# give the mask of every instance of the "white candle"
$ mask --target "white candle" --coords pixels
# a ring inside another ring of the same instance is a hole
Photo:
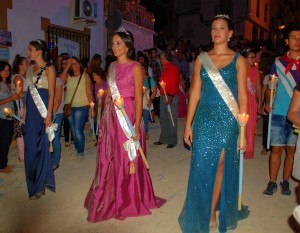
[[[269,79],[268,85],[270,89],[275,89],[276,88],[277,80],[278,80],[276,75],[274,74],[270,76],[270,81]]]
[[[93,112],[94,106],[94,102],[92,102],[90,103],[91,113],[91,117],[93,117]]]
[[[22,88],[20,85],[20,81],[17,82],[16,90],[17,94],[19,94]]]

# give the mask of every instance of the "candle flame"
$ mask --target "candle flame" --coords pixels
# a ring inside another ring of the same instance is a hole
[[[4,112],[7,116],[8,115],[11,113],[11,109],[6,107],[5,109],[4,107]]]
[[[159,83],[163,89],[164,87],[165,89],[166,84],[163,80],[160,82]]]
[[[101,88],[98,92],[98,94],[100,97],[104,94],[104,90],[102,89]]]

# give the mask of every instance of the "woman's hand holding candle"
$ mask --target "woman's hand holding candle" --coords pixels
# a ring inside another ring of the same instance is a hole
[[[18,116],[17,116],[13,113],[11,108],[4,108],[4,113],[6,116],[10,116],[13,117],[19,121],[24,124],[24,121]]]
[[[93,119],[94,115],[94,104],[95,106],[94,102],[92,102],[88,105],[90,105],[91,111],[91,116]]]
[[[249,115],[245,113],[241,114],[238,114],[238,120],[240,127],[240,137],[239,146],[240,150],[245,150],[246,144],[246,135],[245,131],[246,127],[249,117]]]
[[[20,84],[20,80],[19,82],[18,80],[16,88],[16,93],[19,95],[21,91],[22,87]]]
[[[132,135],[132,139],[136,141],[135,142],[137,146],[143,161],[147,169],[149,169],[149,166],[146,158],[141,146],[139,139],[140,139],[139,126],[137,125],[135,125],[135,129],[132,125],[125,110],[124,105],[124,101],[122,97],[120,96],[114,100],[114,103],[117,107],[121,111],[128,126],[130,130]]]

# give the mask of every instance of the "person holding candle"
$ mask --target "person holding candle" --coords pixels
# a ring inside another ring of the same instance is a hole
[[[49,134],[47,134],[47,130],[53,126],[52,120],[56,75],[55,69],[49,62],[49,54],[47,44],[45,41],[38,39],[29,43],[28,50],[29,60],[34,61],[34,65],[30,66],[27,71],[26,76],[28,81],[29,89],[26,100],[26,123],[23,128],[23,133],[25,148],[24,153],[25,171],[28,191],[30,200],[35,200],[41,198],[41,196],[45,194],[45,189],[55,192],[55,183],[54,174],[52,168],[52,160],[50,150],[50,145]]]
[[[179,222],[182,232],[187,233],[195,232],[200,233],[214,232],[218,229],[221,233],[236,228],[239,215],[238,208],[238,195],[239,173],[237,144],[239,137],[239,129],[238,114],[247,114],[247,66],[244,58],[229,48],[228,43],[233,34],[233,24],[228,15],[216,15],[212,22],[211,35],[213,42],[213,47],[208,53],[204,52],[199,55],[195,62],[194,73],[191,84],[187,116],[184,133],[184,141],[192,148],[192,154],[187,194],[184,206],[179,218]],[[244,207],[240,217],[246,218],[248,213]],[[219,217],[217,220],[217,205],[219,212]],[[240,135],[245,142],[245,135]],[[245,150],[245,145],[239,149]]]
[[[167,144],[167,148],[174,148],[177,144],[178,139],[177,135],[178,119],[178,96],[179,90],[180,72],[179,67],[172,63],[172,57],[170,53],[166,52],[162,52],[160,56],[161,61],[163,68],[160,79],[160,86],[161,84],[160,93],[161,96],[160,101],[160,119],[161,131],[159,139],[157,142],[154,142],[154,145],[158,145]],[[166,93],[167,98],[163,98],[165,95],[164,88]],[[172,121],[170,113],[172,114],[173,122]],[[162,83],[164,84],[165,88],[162,87]],[[171,109],[171,111],[168,110]]]
[[[165,201],[156,197],[153,190],[151,178],[140,153],[136,147],[137,140],[145,153],[145,136],[143,126],[141,123],[142,117],[142,109],[143,79],[144,75],[141,64],[129,58],[133,50],[133,35],[123,30],[115,33],[112,39],[112,51],[117,58],[117,62],[112,62],[109,68],[107,79],[108,87],[99,129],[97,149],[97,165],[94,179],[87,195],[84,205],[88,211],[87,221],[96,222],[107,220],[111,218],[122,220],[128,217],[147,215],[151,214],[150,209],[157,208]],[[125,107],[126,114],[135,132],[131,133],[125,117],[117,107]]]
[[[151,112],[153,108],[153,104],[152,103],[156,96],[157,90],[156,84],[153,78],[154,77],[149,76],[148,73],[148,63],[144,62],[140,64],[142,64],[144,73],[143,90],[143,118],[145,129],[146,136],[146,140],[148,140],[150,136],[149,135],[149,118],[152,119],[152,117]]]
[[[14,101],[19,98],[17,94],[13,94],[10,86],[11,82],[11,68],[10,64],[4,61],[0,61],[0,126],[1,130],[0,137],[0,173],[7,173],[11,172],[11,167],[8,167],[8,156],[9,148],[13,138],[14,128],[14,121],[12,117],[6,115],[4,109],[7,108],[14,110]]]
[[[262,104],[261,99],[262,95],[261,94],[261,81],[259,75],[259,71],[255,64],[255,55],[254,51],[249,48],[243,51],[242,54],[246,61],[248,69],[247,85],[248,105],[248,109],[249,119],[246,127],[247,137],[247,147],[245,153],[245,159],[250,159],[254,158],[254,148],[255,136],[257,117],[257,112],[261,113]]]
[[[58,167],[59,169],[59,164],[61,157],[61,146],[60,137],[61,127],[63,119],[63,115],[64,97],[64,86],[62,81],[60,77],[56,77],[56,85],[55,89],[54,98],[53,112],[55,113],[55,117],[54,121],[57,125],[57,129],[55,132],[55,137],[52,143],[53,147],[52,158],[52,166],[54,172]]]
[[[18,114],[21,118],[25,119],[25,109],[26,97],[28,89],[28,84],[26,79],[25,76],[29,66],[29,62],[27,58],[23,57],[18,54],[15,58],[13,62],[13,66],[12,68],[13,72],[12,81],[12,89],[14,89],[16,93],[20,93],[21,100],[17,100],[19,105],[19,110]],[[14,137],[16,138],[17,142],[19,156],[19,160],[22,161],[24,160],[24,141],[20,122],[18,120],[14,120]]]
[[[89,103],[93,102],[92,87],[91,80],[88,73],[84,72],[79,59],[76,57],[72,57],[68,59],[68,62],[61,76],[64,84],[65,82],[67,87],[65,95],[65,104],[71,104],[71,115],[67,118],[70,124],[74,139],[75,148],[77,152],[77,160],[84,160],[85,136],[84,131],[84,127],[89,107]]]
[[[107,84],[105,74],[103,70],[99,67],[94,67],[92,71],[92,77],[93,81],[92,86],[93,100],[95,104],[94,131],[95,129],[96,139],[98,138],[98,130],[99,120],[101,116],[97,116],[103,111],[101,111],[103,106],[103,102],[105,98],[105,94],[104,94],[107,89]]]
[[[285,34],[285,41],[289,48],[287,54],[280,58],[276,59],[272,66],[270,73],[270,80],[274,75],[278,78],[276,92],[273,106],[270,106],[270,89],[266,89],[266,103],[265,110],[272,113],[270,137],[271,152],[269,162],[269,181],[266,190],[263,191],[263,194],[268,197],[272,196],[277,190],[277,182],[276,184],[277,177],[281,163],[281,155],[284,149],[286,152],[283,171],[283,178],[280,183],[282,195],[287,196],[291,195],[291,191],[289,187],[289,179],[291,176],[294,157],[296,146],[297,136],[293,131],[291,122],[287,119],[287,115],[293,92],[293,88],[295,87],[296,83],[300,81],[300,71],[299,67],[300,57],[300,25],[292,25],[287,30]]]

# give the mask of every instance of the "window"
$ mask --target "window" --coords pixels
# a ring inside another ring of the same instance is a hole
[[[62,38],[70,40],[78,43],[80,46],[79,58],[89,58],[90,56],[90,35],[89,35],[75,31],[70,30],[56,27],[52,26],[48,26],[48,40],[50,52],[50,57],[55,61],[58,55],[58,46],[57,48],[58,42],[58,38]]]
[[[256,11],[256,16],[259,17],[260,17],[260,2],[261,4],[260,0],[257,0]]]
[[[268,6],[269,5],[265,4],[264,11],[264,22],[267,22],[268,16]]]

